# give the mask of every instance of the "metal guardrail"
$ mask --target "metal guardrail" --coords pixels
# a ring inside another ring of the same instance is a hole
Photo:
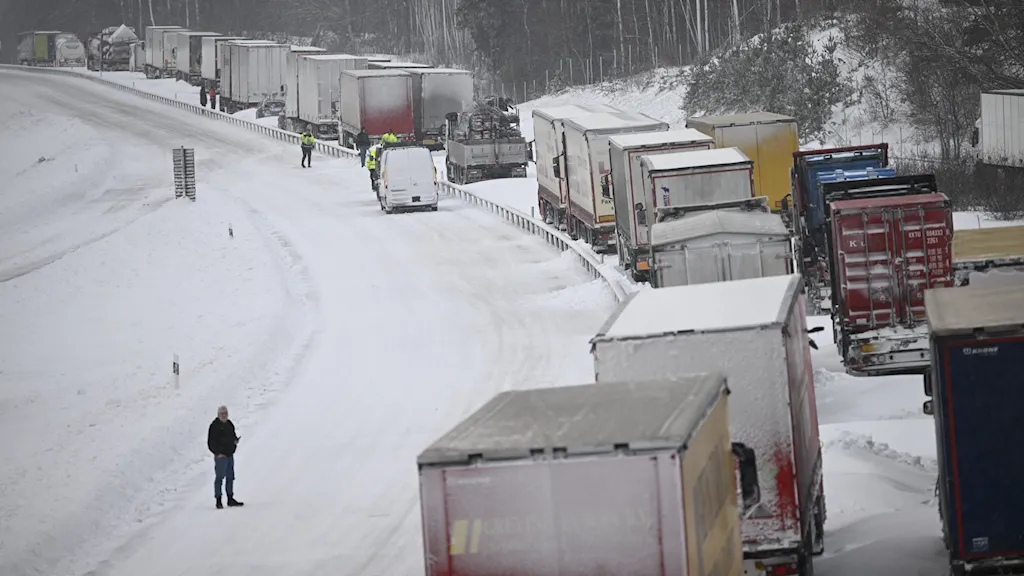
[[[603,280],[612,291],[617,301],[624,301],[626,294],[621,284],[613,275],[603,268],[602,264],[591,251],[579,245],[565,234],[552,228],[542,221],[511,208],[482,198],[461,186],[442,180],[440,186],[442,193],[475,206],[483,208],[526,231],[543,239],[549,244],[562,251],[571,250],[579,262],[594,278]],[[156,102],[229,123],[272,138],[294,144],[299,144],[299,135],[239,118],[217,110],[150,93],[136,88],[91,75],[63,69],[0,64],[0,69],[60,75],[88,80]],[[317,141],[315,151],[337,158],[357,159],[358,151]]]

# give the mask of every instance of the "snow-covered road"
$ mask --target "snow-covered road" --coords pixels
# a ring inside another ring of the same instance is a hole
[[[3,444],[0,573],[147,575],[405,574],[422,567],[415,454],[444,430],[501,389],[586,382],[593,379],[587,341],[614,306],[609,291],[566,256],[487,213],[453,201],[442,201],[440,212],[386,216],[377,208],[364,170],[348,162],[316,158],[312,170],[298,168],[298,149],[85,82],[0,71],[0,92],[36,125],[5,120],[5,141],[17,142],[22,126],[34,126],[49,142],[19,142],[26,156],[0,173],[3,178],[29,167],[40,175],[17,186],[31,201],[3,192],[2,269],[8,281],[0,283],[0,320],[4,327],[0,365],[0,435],[20,440]],[[205,452],[205,429],[221,401],[230,405],[241,436],[236,487],[245,509],[217,511],[213,507],[210,460]],[[199,202],[170,202],[170,147],[196,147]],[[32,159],[49,150],[61,124],[82,125],[58,160],[33,164]],[[173,388],[169,373],[171,352],[182,355],[181,389]],[[104,203],[112,198],[122,206],[113,216]],[[72,175],[75,161],[88,181]]]

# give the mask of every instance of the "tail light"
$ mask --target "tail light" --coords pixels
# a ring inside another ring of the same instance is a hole
[[[797,563],[786,563],[769,566],[766,566],[766,576],[797,576],[799,572]]]

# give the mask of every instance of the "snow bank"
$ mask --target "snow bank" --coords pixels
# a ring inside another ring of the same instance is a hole
[[[0,453],[0,479],[4,506],[0,537],[7,552],[0,563],[0,574],[62,573],[74,567],[56,564],[57,559],[81,558],[79,546],[93,553],[92,538],[132,527],[133,522],[153,514],[168,494],[195,465],[207,463],[202,437],[217,405],[225,403],[241,411],[280,383],[294,343],[305,326],[301,308],[286,286],[280,255],[267,247],[264,235],[238,206],[211,190],[195,204],[184,200],[170,203],[121,230],[41,269],[0,284],[0,409],[0,437],[11,439]],[[171,375],[173,353],[181,358],[180,386]]]
[[[172,99],[179,100],[200,106],[200,87],[191,85],[187,82],[182,82],[171,78],[155,79],[147,79],[144,73],[138,72],[116,71],[99,72],[89,70],[85,68],[75,68],[74,71],[83,75],[100,77],[104,80],[132,87],[150,93]]]
[[[257,118],[256,110],[255,108],[251,108],[234,113],[233,116],[247,121],[274,128],[278,128],[278,117],[274,116],[259,118]]]

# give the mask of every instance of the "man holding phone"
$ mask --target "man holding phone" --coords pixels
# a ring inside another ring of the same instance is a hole
[[[226,406],[219,406],[217,416],[210,425],[208,433],[208,447],[215,457],[215,481],[214,490],[216,501],[216,508],[222,509],[222,483],[226,486],[227,502],[228,507],[243,506],[243,503],[234,499],[233,491],[234,473],[234,462],[233,457],[240,439],[236,434],[234,426],[228,416],[228,410]]]

